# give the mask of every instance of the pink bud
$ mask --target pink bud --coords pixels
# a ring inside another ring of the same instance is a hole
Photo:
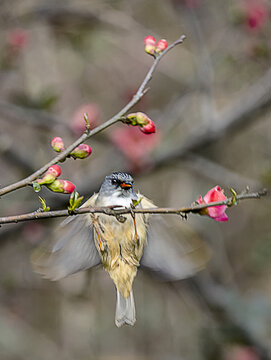
[[[75,188],[75,185],[69,181],[67,180],[56,180],[52,183],[47,185],[47,186],[51,191],[61,193],[69,194],[73,192]]]
[[[45,184],[49,184],[53,182],[54,182],[55,179],[61,175],[61,168],[57,165],[53,165],[51,166],[50,166],[45,174],[42,179],[38,179],[37,182],[41,185]]]
[[[54,137],[51,141],[51,145],[54,150],[54,151],[59,152],[63,151],[64,149],[65,148],[63,139],[60,137]]]
[[[162,52],[168,47],[168,42],[164,39],[162,39],[158,41],[156,45],[155,52],[156,50],[156,53],[160,54]]]
[[[146,53],[153,55],[155,51],[155,44],[156,40],[155,38],[151,36],[146,36],[144,40],[145,50]]]
[[[141,127],[140,128],[141,131],[146,134],[150,134],[155,133],[155,126],[152,120],[148,118],[148,123],[145,125],[144,125]]]
[[[197,200],[197,204],[208,204],[213,202],[222,201],[226,200],[227,199],[220,187],[221,186],[216,186],[207,192],[207,193],[202,199],[201,195]],[[225,211],[227,207],[226,205],[221,205],[219,206],[215,206],[204,209],[201,213],[202,215],[206,215],[217,221],[219,221],[223,222],[228,220],[228,216],[226,215]]]
[[[90,146],[86,144],[81,144],[73,150],[70,154],[73,158],[85,159],[86,158],[91,154],[92,150]]]
[[[59,177],[61,174],[61,170],[60,166],[56,165],[53,165],[49,167],[46,173],[47,174],[49,173],[55,176],[55,178]]]
[[[28,40],[28,36],[27,32],[23,29],[19,28],[15,28],[8,32],[7,37],[7,42],[11,47],[19,49],[23,48],[26,44]]]

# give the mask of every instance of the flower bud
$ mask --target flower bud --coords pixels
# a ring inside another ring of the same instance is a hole
[[[162,39],[158,41],[155,48],[155,52],[159,54],[163,52],[168,46],[168,42],[164,39]]]
[[[75,185],[69,181],[67,180],[56,180],[52,183],[47,185],[47,186],[51,191],[55,192],[68,194],[72,193],[75,189]]]
[[[70,154],[73,158],[85,159],[86,158],[91,154],[92,150],[90,146],[86,144],[81,144],[73,150]]]
[[[48,173],[49,175],[49,173],[55,176],[55,178],[59,177],[61,174],[61,170],[60,166],[56,165],[53,165],[49,167],[46,173],[46,174]]]
[[[49,167],[49,168],[45,174],[42,179],[38,179],[37,182],[41,185],[45,184],[49,184],[55,181],[55,179],[61,175],[61,168],[57,165],[53,165]]]
[[[208,204],[213,202],[222,201],[226,200],[227,199],[220,187],[221,186],[215,186],[215,187],[209,190],[206,195],[202,198],[201,196],[197,199],[197,203],[201,205],[202,204]],[[217,206],[214,206],[203,209],[200,212],[201,215],[206,215],[217,221],[224,222],[228,220],[228,216],[226,215],[225,211],[227,207],[226,205],[221,205]]]
[[[141,131],[145,133],[146,134],[150,134],[155,132],[155,126],[153,122],[146,114],[141,112],[136,112],[138,113],[132,113],[126,116],[129,121],[128,124],[130,124],[134,126],[139,126]]]
[[[147,36],[146,38],[145,36],[144,42],[145,48],[145,52],[151,55],[154,55],[155,49],[155,44],[156,40],[155,38],[151,36]]]
[[[65,148],[63,140],[61,137],[54,137],[51,141],[51,145],[54,150],[54,151],[58,152],[62,152],[64,149]]]
[[[141,127],[140,128],[141,131],[146,134],[150,134],[155,133],[155,126],[152,120],[148,118],[148,124],[144,125]]]

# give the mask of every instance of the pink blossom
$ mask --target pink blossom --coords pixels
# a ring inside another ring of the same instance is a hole
[[[164,39],[162,39],[158,41],[156,45],[156,48],[155,49],[156,53],[160,53],[164,51],[168,46],[168,42]]]
[[[54,182],[57,177],[61,175],[61,168],[57,165],[52,165],[46,172],[42,179],[39,179],[35,182],[37,182],[41,185],[46,184],[50,184]]]
[[[252,30],[259,30],[262,28],[268,17],[268,9],[267,7],[262,0],[247,0],[245,3],[244,9],[245,13],[245,17],[248,27]]]
[[[111,132],[111,140],[133,164],[133,166],[138,167],[147,162],[149,153],[157,146],[160,140],[160,136],[157,133],[152,136],[146,136],[139,131],[134,127],[131,126],[127,127],[122,127],[115,129]]]
[[[151,36],[146,36],[144,40],[145,50],[146,53],[153,55],[155,51],[155,46],[156,40],[155,38]]]
[[[51,191],[55,192],[68,194],[72,193],[75,189],[75,185],[69,181],[68,180],[64,180],[58,179],[60,180],[56,180],[52,183],[47,185],[47,186]]]
[[[64,149],[64,142],[62,138],[60,137],[54,137],[51,141],[51,145],[54,150],[54,151],[59,152],[63,151]]]
[[[15,29],[10,30],[7,35],[7,44],[14,48],[19,49],[23,48],[26,44],[28,40],[28,36],[27,32],[23,29],[19,28],[15,28]]]
[[[86,144],[81,144],[73,150],[70,154],[73,158],[85,159],[86,158],[91,154],[92,150],[90,146]]]
[[[223,358],[225,358],[225,360],[260,360],[260,356],[252,346],[240,345],[231,345],[225,352],[225,354]]]
[[[208,204],[213,202],[222,201],[226,200],[227,199],[220,187],[221,186],[216,186],[208,191],[206,195],[202,199],[201,195],[197,200],[197,204]],[[201,212],[201,214],[206,215],[217,221],[219,221],[223,222],[228,220],[228,216],[226,215],[225,211],[227,207],[226,205],[222,205],[220,206],[208,207]]]
[[[90,124],[90,129],[92,129],[96,126],[99,121],[100,114],[100,110],[97,104],[93,103],[88,103],[82,105],[77,108],[72,117],[71,123],[70,126],[72,130],[75,134],[80,135],[86,130],[86,123],[84,119],[84,114],[87,114],[88,120]]]
[[[47,174],[49,173],[55,176],[55,177],[59,177],[61,174],[61,170],[60,166],[56,165],[53,165],[49,167],[46,173]]]
[[[148,118],[148,123],[145,125],[144,125],[141,127],[140,128],[141,131],[146,134],[150,134],[155,133],[155,126],[152,120]]]

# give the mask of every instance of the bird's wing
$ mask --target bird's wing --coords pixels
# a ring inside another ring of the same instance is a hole
[[[180,280],[191,276],[204,268],[210,257],[210,249],[190,227],[182,221],[179,216],[169,215],[162,216],[160,215],[152,215],[149,222],[148,231],[147,242],[141,262],[141,266],[157,273],[162,278],[166,280]],[[148,199],[143,198],[141,202],[143,208],[155,207]]]
[[[33,252],[31,259],[34,270],[50,280],[57,280],[79,271],[87,269],[100,264],[100,258],[94,243],[93,230],[90,214],[86,214],[66,218],[52,236],[55,238],[52,241],[46,242]],[[98,194],[94,194],[82,207],[94,205]]]

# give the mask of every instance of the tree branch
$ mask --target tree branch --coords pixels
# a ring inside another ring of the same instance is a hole
[[[0,189],[0,196],[8,193],[31,184],[31,183],[41,175],[52,165],[64,159],[69,155],[72,150],[92,136],[104,130],[110,126],[121,120],[121,119],[134,105],[138,103],[148,90],[146,87],[150,81],[154,72],[158,65],[161,59],[172,49],[183,42],[185,38],[185,35],[183,35],[172,44],[159,55],[155,59],[151,67],[140,86],[136,93],[133,97],[131,101],[114,116],[107,121],[101,125],[90,131],[87,131],[81,136],[72,144],[66,149],[38,170],[29,176],[22,180],[10,185]]]
[[[135,214],[139,213],[140,214],[171,214],[180,215],[185,217],[187,213],[200,213],[200,211],[209,207],[225,205],[229,207],[233,205],[237,202],[241,200],[250,199],[258,199],[261,197],[266,195],[267,193],[265,189],[258,192],[250,193],[245,192],[240,194],[235,197],[230,197],[223,201],[214,202],[206,204],[196,205],[192,205],[188,207],[182,207],[177,209],[171,208],[154,208],[136,209],[126,208],[116,209],[120,206],[98,207],[82,207],[78,209],[71,213],[67,210],[61,210],[51,211],[45,212],[37,211],[30,213],[19,215],[3,217],[0,218],[0,224],[15,223],[32,220],[60,217],[64,217],[77,215],[89,213],[99,213],[117,217],[121,215],[134,213]]]

